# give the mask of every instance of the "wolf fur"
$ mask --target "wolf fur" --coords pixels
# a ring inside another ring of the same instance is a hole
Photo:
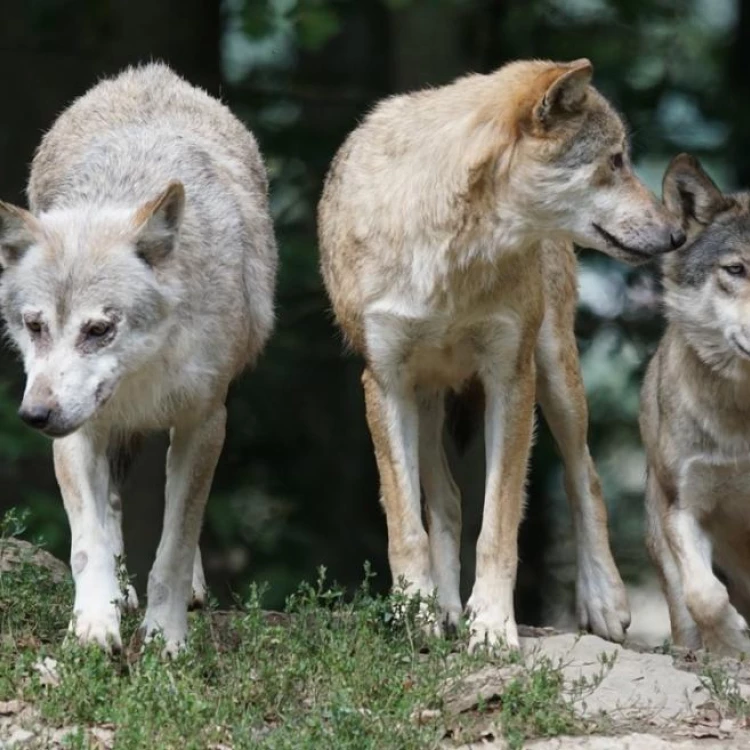
[[[629,162],[625,130],[619,117],[591,84],[592,66],[586,59],[568,63],[529,61],[514,62],[489,75],[470,75],[444,87],[388,99],[377,106],[341,147],[329,172],[318,211],[322,273],[338,321],[350,345],[366,358],[363,380],[368,421],[374,445],[388,527],[390,567],[394,581],[403,578],[411,592],[429,595],[436,589],[444,620],[454,624],[462,610],[459,591],[460,496],[449,470],[441,440],[445,394],[478,378],[485,393],[486,483],[483,522],[477,545],[476,580],[467,605],[473,616],[471,647],[500,641],[519,646],[512,601],[517,567],[517,540],[537,393],[562,452],[578,542],[578,608],[581,624],[608,638],[621,641],[630,620],[626,597],[608,545],[605,505],[586,443],[587,413],[573,328],[576,295],[573,241],[637,264],[684,241],[679,225],[635,177]],[[421,518],[420,483],[426,501],[427,534]]]
[[[160,630],[171,654],[185,642],[191,583],[198,601],[206,594],[198,542],[204,507],[225,435],[225,397],[231,380],[258,357],[271,331],[277,252],[268,207],[266,173],[254,138],[226,107],[161,64],[150,64],[99,83],[64,112],[43,139],[33,161],[28,190],[31,211],[0,203],[0,258],[4,267],[0,299],[9,334],[23,356],[27,379],[20,416],[54,439],[54,466],[71,527],[71,564],[76,588],[72,627],[79,639],[119,648],[120,607],[124,604],[115,564],[123,550],[120,522],[120,489],[136,437],[148,430],[170,429],[164,529],[148,583],[148,602],[143,627],[148,636]]]
[[[750,652],[746,618],[750,617],[750,370],[750,193],[723,194],[692,156],[676,156],[664,176],[663,189],[665,204],[680,218],[688,235],[687,245],[664,261],[664,301],[668,326],[647,371],[642,390],[640,424],[648,462],[646,500],[648,549],[659,573],[669,608],[673,639],[678,645],[690,648],[706,647],[719,652]],[[718,567],[727,585],[713,572]]]

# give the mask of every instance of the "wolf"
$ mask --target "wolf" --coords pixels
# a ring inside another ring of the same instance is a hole
[[[147,587],[148,601],[142,628],[147,638],[161,632],[167,654],[174,654],[185,644],[191,587],[198,601],[206,595],[198,543],[205,504],[225,436],[227,388],[234,377],[257,359],[272,329],[277,252],[268,203],[266,172],[254,137],[224,105],[162,65],[157,63],[125,70],[119,76],[100,82],[66,109],[42,140],[33,160],[28,187],[30,211],[5,203],[0,204],[1,307],[10,337],[22,355],[27,378],[19,415],[26,423],[53,439],[54,467],[70,525],[75,598],[71,628],[80,641],[120,649],[120,609],[136,603],[132,591],[122,594],[117,563],[123,551],[120,489],[140,435],[153,430],[170,430],[163,531]]]
[[[485,397],[486,486],[474,586],[467,605],[472,617],[470,648],[499,643],[519,646],[513,607],[518,535],[537,394],[562,453],[578,542],[577,609],[582,625],[609,639],[621,641],[630,620],[626,596],[609,548],[605,505],[586,443],[587,413],[573,329],[576,292],[573,241],[636,265],[682,244],[685,235],[678,223],[636,177],[631,166],[623,121],[591,84],[593,68],[587,59],[570,62],[515,61],[490,74],[469,75],[443,87],[393,97],[378,104],[342,145],[329,169],[318,211],[321,270],[335,316],[350,346],[365,358],[363,378],[367,418],[374,445],[387,523],[389,563],[394,582],[404,579],[408,592],[428,596],[436,590],[441,616],[430,628],[455,624],[462,612],[459,588],[460,497],[448,466],[442,442],[446,392],[460,392],[477,379]],[[420,485],[425,497],[426,531],[421,516]]]
[[[682,153],[671,162],[663,178],[663,200],[680,220],[689,239],[683,249],[663,260],[664,305],[668,325],[648,369],[641,390],[640,427],[647,458],[646,508],[648,549],[657,569],[668,604],[673,638],[678,645],[727,653],[750,652],[746,618],[750,617],[750,358],[750,192],[723,194],[694,157]],[[716,567],[725,583],[714,573]]]

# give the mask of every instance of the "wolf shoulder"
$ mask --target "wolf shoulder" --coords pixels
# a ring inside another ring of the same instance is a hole
[[[222,173],[261,203],[267,201],[267,175],[255,138],[223,103],[183,79],[164,64],[154,63],[128,69],[114,78],[103,80],[69,106],[44,136],[33,160],[28,193],[32,210],[44,210],[76,164],[80,164],[95,146],[117,135],[128,141],[128,132],[135,136],[144,130],[172,135],[170,147],[152,152],[151,171],[160,172],[160,162],[168,169],[169,152],[179,153],[181,144],[190,144],[194,153],[199,147]],[[137,151],[137,137],[132,137],[129,146]]]

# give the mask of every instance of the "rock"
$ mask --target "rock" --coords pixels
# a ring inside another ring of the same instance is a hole
[[[11,538],[0,540],[0,574],[10,572],[26,563],[48,570],[51,574],[54,581],[59,583],[68,580],[70,575],[68,567],[61,561],[49,553],[32,544],[22,540]]]
[[[3,747],[14,748],[22,746],[30,742],[35,737],[34,733],[28,730],[19,727],[12,730]]]
[[[748,746],[748,739],[729,741],[695,739],[677,740],[664,738],[651,734],[630,734],[625,736],[613,737],[598,736],[594,737],[573,738],[567,737],[533,741],[527,744],[524,750],[746,750]]]
[[[20,713],[27,704],[19,700],[10,700],[8,701],[0,701],[0,716],[6,716]]]
[[[443,708],[446,712],[454,714],[461,713],[477,707],[480,702],[487,702],[501,695],[509,682],[524,672],[524,668],[520,665],[515,665],[504,667],[497,667],[489,665],[478,671],[460,679],[455,679],[448,682],[442,695],[443,701]]]
[[[652,725],[667,726],[688,718],[711,698],[698,676],[676,668],[670,656],[632,651],[591,635],[564,634],[542,639],[526,639],[523,644],[528,664],[542,656],[549,658],[553,665],[562,667],[568,693],[579,716],[589,720],[605,713],[618,724],[634,720],[648,721]],[[580,690],[581,680],[593,686],[591,690]],[[749,688],[741,686],[746,696]]]

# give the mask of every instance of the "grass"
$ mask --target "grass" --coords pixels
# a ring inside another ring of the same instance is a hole
[[[70,747],[90,747],[86,728],[104,725],[115,727],[115,748],[295,748],[431,748],[476,740],[488,726],[500,727],[513,749],[520,747],[526,738],[574,732],[578,724],[563,689],[561,672],[542,659],[508,682],[502,695],[456,716],[442,709],[445,684],[491,663],[504,666],[519,658],[510,652],[472,655],[466,651],[466,631],[452,641],[421,635],[418,610],[399,593],[387,598],[371,596],[367,570],[360,590],[351,598],[326,583],[323,571],[315,585],[305,584],[288,600],[284,613],[268,614],[260,606],[262,592],[256,587],[232,613],[220,613],[211,608],[191,615],[189,648],[171,663],[161,660],[159,643],[130,648],[115,657],[64,639],[73,596],[72,585],[55,583],[47,572],[28,563],[0,576],[0,701],[17,698],[34,704],[46,725],[80,727],[68,740]],[[48,656],[57,662],[58,685],[45,684],[34,665]],[[124,616],[123,643],[135,635],[140,615]],[[0,542],[14,530],[6,519]]]

